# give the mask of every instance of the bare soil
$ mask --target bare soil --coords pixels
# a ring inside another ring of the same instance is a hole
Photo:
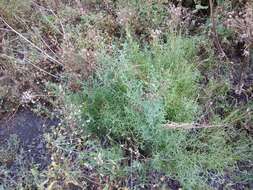
[[[41,169],[44,168],[51,162],[49,154],[46,147],[46,143],[43,136],[44,133],[49,131],[52,126],[57,126],[59,121],[56,119],[51,120],[51,119],[41,117],[37,115],[28,109],[20,109],[13,115],[9,118],[7,118],[0,120],[0,142],[2,147],[12,135],[16,135],[20,143],[19,145],[20,147],[19,149],[24,151],[25,159],[30,162],[37,164]],[[15,161],[13,159],[13,164]]]

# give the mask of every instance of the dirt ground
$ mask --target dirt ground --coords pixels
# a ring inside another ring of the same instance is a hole
[[[38,116],[31,111],[27,109],[19,110],[9,118],[2,119],[0,122],[0,137],[1,147],[6,146],[6,144],[11,137],[16,136],[19,143],[19,150],[24,150],[23,154],[25,155],[25,159],[29,161],[39,165],[40,168],[45,168],[50,162],[50,155],[49,155],[46,147],[46,143],[43,136],[44,133],[49,131],[51,126],[57,126],[58,120],[52,120]],[[6,160],[14,164],[16,160],[14,156],[13,160]]]

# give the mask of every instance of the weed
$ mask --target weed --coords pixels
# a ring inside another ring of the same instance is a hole
[[[83,105],[82,112],[85,129],[98,136],[104,142],[109,142],[109,146],[116,147],[115,142],[130,144],[127,148],[135,151],[145,157],[149,158],[146,162],[145,173],[151,170],[163,171],[170,176],[175,176],[181,183],[187,187],[197,188],[206,187],[206,179],[202,178],[201,175],[207,175],[209,171],[221,172],[227,167],[232,166],[237,160],[234,156],[232,146],[227,145],[227,141],[225,129],[204,129],[200,131],[190,132],[179,130],[166,130],[162,126],[166,118],[172,121],[182,122],[194,120],[197,116],[198,110],[197,98],[198,92],[198,80],[200,77],[196,67],[193,66],[194,62],[188,62],[189,58],[195,56],[194,43],[186,38],[168,36],[166,43],[159,42],[141,50],[136,42],[131,40],[125,43],[122,49],[114,49],[114,53],[110,55],[102,53],[100,59],[98,59],[99,66],[92,80],[84,83],[83,92],[81,96],[82,103],[76,103]],[[138,162],[131,160],[130,169],[140,172],[143,170],[136,170],[132,168]],[[102,162],[102,152],[96,158]],[[110,156],[114,156],[113,151]]]
[[[0,164],[8,165],[9,164],[13,162],[14,161],[17,154],[19,143],[19,141],[16,135],[13,135],[12,137],[11,135],[6,143],[3,143],[3,145],[0,150]]]
[[[14,107],[9,102],[15,102],[31,107],[40,113],[44,112],[48,115],[55,109],[62,119],[61,124],[46,135],[47,145],[51,155],[51,162],[47,168],[39,169],[32,163],[24,162],[22,150],[18,150],[18,146],[0,146],[0,189],[72,189],[118,189],[122,188],[143,189],[168,188],[176,189],[181,187],[185,189],[211,189],[215,183],[220,183],[230,189],[235,181],[250,181],[251,175],[250,170],[240,168],[252,164],[252,139],[249,134],[252,124],[251,79],[241,79],[246,71],[234,76],[232,71],[234,68],[229,62],[218,59],[215,51],[203,30],[205,19],[198,17],[209,9],[204,1],[189,1],[190,5],[178,1],[150,0],[110,1],[112,0],[66,1],[51,0],[47,1],[0,1],[1,21],[0,49],[1,63],[0,83],[1,113],[8,112],[7,107]],[[228,19],[227,27],[221,23],[226,14],[221,7],[231,11],[236,1],[217,1],[217,10],[210,11],[217,15],[217,42],[221,41],[221,48],[229,47],[234,38],[243,42],[242,48],[247,58],[251,49],[251,9],[246,9],[234,19]],[[217,127],[185,129],[165,128],[166,122],[181,123],[191,123],[200,122],[206,124],[215,123]],[[11,161],[18,170],[13,171],[5,165]],[[196,10],[186,9],[179,4],[191,7],[197,3]],[[189,34],[194,29],[201,31],[199,35]],[[225,172],[230,175],[231,180],[226,183]],[[228,48],[224,50],[230,58],[234,53],[228,54]],[[204,27],[208,32],[210,27]]]

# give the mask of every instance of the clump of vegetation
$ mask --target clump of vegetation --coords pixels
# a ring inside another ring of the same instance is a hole
[[[179,122],[193,121],[198,111],[198,106],[196,101],[197,95],[197,79],[199,75],[197,70],[192,63],[188,62],[188,57],[194,57],[194,46],[190,39],[178,37],[168,37],[168,43],[162,43],[158,42],[142,50],[136,42],[126,42],[120,50],[115,48],[112,55],[107,55],[103,52],[98,61],[100,64],[97,69],[96,74],[84,85],[83,94],[83,112],[87,128],[98,134],[100,137],[106,134],[113,137],[118,140],[123,137],[123,139],[129,138],[136,142],[143,141],[140,139],[153,139],[156,134],[155,130],[160,128],[166,119]]]
[[[121,189],[215,189],[224,188],[233,189],[237,183],[250,190],[250,182],[252,159],[252,126],[252,84],[249,67],[243,67],[245,61],[249,62],[248,49],[250,51],[251,27],[247,24],[236,27],[235,22],[251,24],[250,15],[250,8],[246,10],[236,19],[227,19],[226,12],[233,10],[240,11],[243,4],[227,1],[145,1],[141,0],[121,1],[82,1],[78,0],[71,2],[54,0],[46,1],[11,1],[7,3],[0,0],[0,24],[4,31],[0,38],[0,62],[0,85],[0,97],[1,117],[8,116],[5,121],[9,122],[8,113],[17,113],[21,106],[35,110],[43,116],[56,115],[62,119],[58,127],[48,131],[45,135],[50,163],[47,167],[41,169],[32,164],[26,164],[21,157],[13,154],[13,150],[2,145],[0,149],[0,169],[5,172],[0,174],[0,188],[33,189]],[[10,155],[22,170],[14,175],[6,163],[5,155]],[[234,54],[240,46],[245,53]],[[211,19],[209,14],[210,6],[208,2],[212,3]],[[14,152],[25,154],[16,147]],[[230,46],[234,51],[228,53]],[[231,42],[237,42],[234,47]],[[218,15],[215,21],[214,14]],[[220,52],[224,53],[222,58]]]
[[[220,173],[226,168],[235,164],[237,159],[233,151],[233,146],[227,145],[226,128],[204,129],[200,131],[192,132],[181,130],[175,130],[165,129],[163,125],[167,120],[180,122],[193,121],[198,117],[199,106],[196,100],[198,93],[198,81],[201,77],[193,62],[188,62],[189,58],[195,56],[195,46],[189,39],[181,37],[171,37],[169,36],[166,43],[158,42],[141,50],[136,42],[131,41],[124,44],[122,49],[115,48],[112,55],[102,53],[97,62],[100,63],[96,72],[89,81],[85,82],[77,104],[81,105],[82,123],[87,131],[97,135],[103,142],[107,142],[107,146],[117,147],[117,143],[132,144],[125,148],[137,151],[137,161],[141,166],[144,161],[138,160],[143,153],[148,158],[146,171],[152,170],[156,170],[164,172],[170,176],[174,176],[184,185],[188,187],[204,187],[206,179],[201,177],[201,175],[207,176],[209,172],[214,171]]]
[[[3,144],[0,150],[0,163],[3,164],[7,164],[7,165],[11,163],[15,160],[15,156],[17,155],[19,143],[17,136],[13,135],[15,136],[11,136],[7,141],[8,142],[1,143]]]

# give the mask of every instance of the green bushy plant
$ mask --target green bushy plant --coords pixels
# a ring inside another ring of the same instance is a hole
[[[124,50],[119,52],[119,59],[103,56],[103,64],[98,74],[93,81],[96,81],[91,88],[87,86],[84,89],[84,109],[83,111],[86,116],[88,123],[87,122],[88,129],[90,129],[99,136],[103,136],[108,135],[116,140],[125,140],[129,138],[141,145],[146,143],[150,137],[151,131],[156,130],[163,120],[163,115],[162,100],[158,98],[151,99],[147,98],[147,90],[150,93],[157,93],[148,86],[145,86],[145,81],[138,80],[134,73],[134,65],[131,65],[130,61],[124,54]],[[149,133],[146,136],[145,133]]]
[[[135,42],[131,41],[125,44],[122,50],[114,50],[115,54],[110,56],[103,54],[101,58],[101,64],[91,85],[85,85],[84,92],[85,96],[84,101],[84,112],[89,121],[88,128],[95,132],[97,131],[99,136],[109,134],[117,139],[123,136],[127,137],[144,139],[149,138],[145,133],[153,133],[153,129],[159,128],[163,122],[165,117],[173,121],[192,121],[196,115],[198,108],[196,101],[197,91],[197,82],[198,72],[191,62],[186,60],[194,55],[194,44],[188,39],[168,37],[168,42],[164,44],[160,43],[155,44],[142,50]]]
[[[148,164],[145,170],[151,170],[155,169],[164,172],[170,176],[174,176],[184,185],[188,187],[198,187],[205,186],[205,180],[200,176],[212,171],[222,172],[225,167],[233,164],[235,160],[230,146],[226,145],[227,140],[224,129],[217,129],[197,131],[192,133],[188,131],[163,129],[163,125],[166,118],[172,121],[180,122],[193,121],[196,117],[199,109],[196,101],[198,93],[198,85],[199,73],[194,66],[195,45],[193,41],[182,37],[173,37],[169,36],[166,43],[158,42],[143,49],[140,48],[137,43],[130,39],[125,43],[121,49],[114,47],[113,54],[102,53],[98,61],[100,65],[95,75],[88,81],[84,82],[82,109],[83,121],[88,130],[102,139],[112,140],[112,145],[116,142],[120,143],[125,142],[131,142],[141,152],[150,157]]]

